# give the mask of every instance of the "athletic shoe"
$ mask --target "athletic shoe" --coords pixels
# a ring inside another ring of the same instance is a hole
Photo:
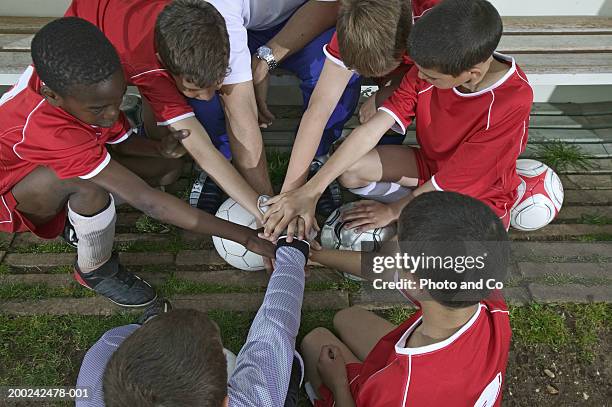
[[[143,126],[142,109],[142,100],[140,96],[135,94],[126,94],[123,98],[120,109],[126,116],[128,120],[132,127],[138,129]]]
[[[66,243],[74,248],[77,248],[79,239],[78,238],[75,230],[73,225],[71,223],[68,216],[67,215],[64,228],[62,233],[61,236]]]
[[[203,210],[208,213],[214,215],[226,198],[224,191],[220,188],[206,172],[202,170],[192,185],[189,201],[191,206]]]
[[[138,318],[137,323],[142,325],[157,316],[161,314],[166,313],[172,310],[172,306],[170,302],[163,298],[157,298],[153,303],[148,306],[140,317]]]
[[[125,270],[123,266],[119,263],[118,256],[115,252],[109,260],[97,269],[89,273],[82,273],[79,269],[77,264],[75,264],[74,277],[79,284],[104,296],[114,303],[121,306],[128,307],[142,307],[151,304],[157,297],[156,293],[150,284],[139,277]]]
[[[342,196],[339,184],[335,179],[324,191],[318,201],[316,207],[316,213],[321,215],[326,218],[335,210],[342,205]],[[325,163],[328,158],[327,154],[326,156],[315,157],[310,165],[308,179],[311,179]]]

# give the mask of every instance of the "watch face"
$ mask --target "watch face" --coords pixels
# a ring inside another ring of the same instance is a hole
[[[257,52],[260,57],[265,59],[267,57],[271,55],[271,50],[269,47],[265,47],[263,46],[259,48]]]

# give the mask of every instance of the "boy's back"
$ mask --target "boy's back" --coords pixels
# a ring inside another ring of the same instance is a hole
[[[511,335],[507,306],[503,301],[483,300],[472,318],[460,329],[445,341],[426,346],[414,348],[406,348],[406,342],[412,332],[421,323],[422,315],[420,310],[396,329],[381,339],[363,363],[358,377],[352,378],[351,390],[357,406],[397,405],[434,406],[498,406],[502,403],[499,395],[505,374]]]

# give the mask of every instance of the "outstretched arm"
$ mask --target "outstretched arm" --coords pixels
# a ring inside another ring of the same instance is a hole
[[[203,211],[193,208],[183,201],[171,195],[150,187],[146,182],[114,160],[111,160],[109,164],[97,175],[90,180],[111,193],[118,195],[135,208],[156,219],[194,232],[219,236],[240,243],[249,249],[269,258],[273,258],[273,247],[271,243],[257,237],[256,231],[246,227],[222,220]]]
[[[263,303],[252,324],[245,344],[238,355],[236,368],[229,382],[229,406],[283,406],[289,385],[295,348],[295,344],[300,324],[301,311],[305,281],[304,268],[308,254],[308,245],[304,242],[295,240],[287,246],[277,247],[275,269],[270,279]]]

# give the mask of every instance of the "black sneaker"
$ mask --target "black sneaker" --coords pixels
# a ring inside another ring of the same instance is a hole
[[[142,325],[157,316],[168,312],[172,310],[172,306],[170,302],[163,298],[157,298],[153,303],[148,306],[140,317],[138,318],[137,323]]]
[[[143,280],[139,277],[125,270],[118,260],[118,256],[115,252],[108,261],[97,269],[89,273],[83,273],[79,270],[78,265],[75,265],[74,276],[75,280],[84,287],[92,290],[104,296],[114,303],[121,306],[128,307],[142,307],[151,304],[157,297],[156,293],[150,284]]]
[[[61,236],[65,242],[69,245],[74,248],[78,248],[78,238],[75,230],[73,225],[71,223],[68,216],[66,216],[66,219],[64,229],[61,235]]]
[[[321,215],[326,218],[335,210],[342,205],[342,196],[339,183],[335,180],[324,190],[316,206],[316,213]],[[321,156],[315,157],[310,165],[308,179],[312,178],[324,164],[327,160],[329,156]]]
[[[205,171],[201,171],[192,186],[189,201],[190,205],[206,212],[210,214],[215,215],[217,211],[226,198],[225,192],[221,189]]]

